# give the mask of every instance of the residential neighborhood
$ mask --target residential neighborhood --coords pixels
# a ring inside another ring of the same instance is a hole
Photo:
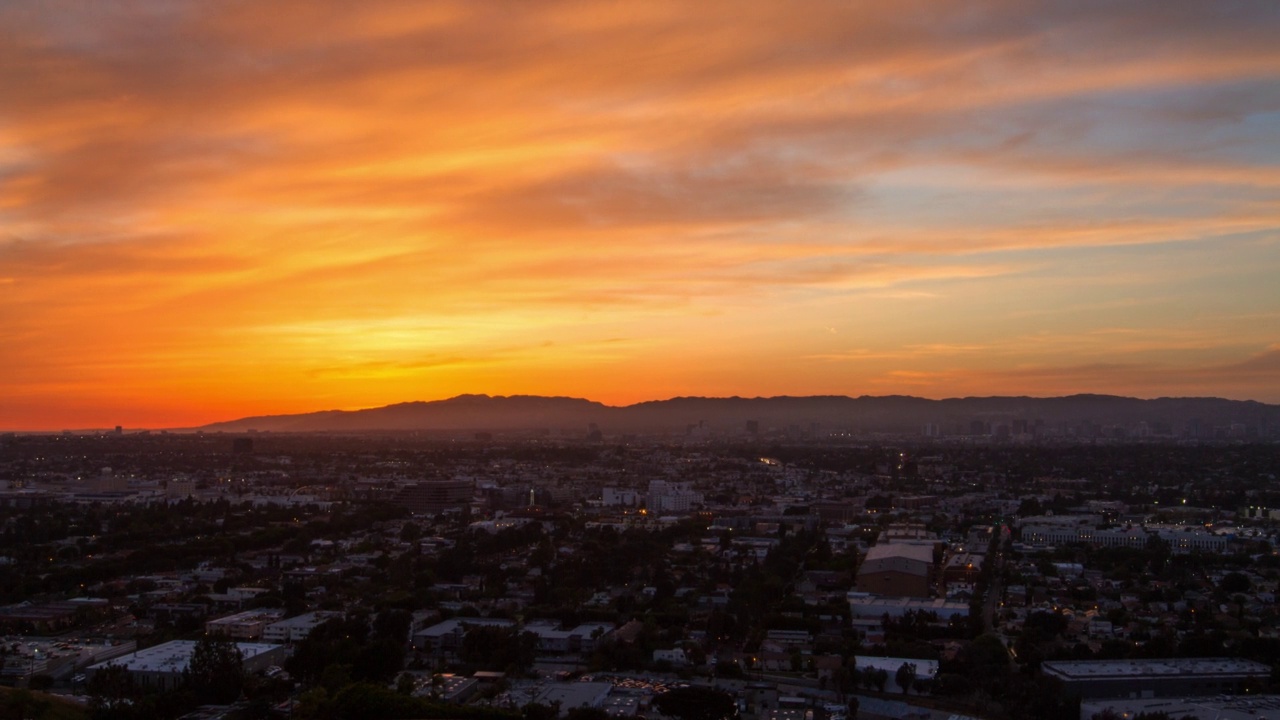
[[[1027,718],[1153,717],[1176,700],[1179,717],[1236,717],[1280,702],[1280,554],[1280,457],[1273,444],[1226,441],[1021,442],[1005,437],[924,438],[705,435],[612,438],[581,436],[425,437],[413,435],[199,434],[9,435],[0,440],[0,624],[5,684],[66,698],[92,717],[470,717],[515,718],[696,717],[696,707],[725,698],[733,715],[768,720],[880,718]]]

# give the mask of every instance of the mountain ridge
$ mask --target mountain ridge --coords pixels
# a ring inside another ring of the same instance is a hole
[[[1149,399],[1097,394],[1080,394],[1051,397],[1013,396],[977,396],[937,399],[900,395],[851,397],[842,395],[729,397],[684,396],[613,406],[582,398],[562,396],[465,394],[434,401],[410,401],[360,410],[326,410],[298,414],[254,416],[210,424],[190,429],[211,432],[269,431],[274,432],[362,432],[419,430],[500,431],[547,429],[586,429],[593,425],[606,432],[679,431],[702,424],[720,431],[742,430],[748,421],[755,421],[759,428],[820,425],[829,430],[844,429],[917,433],[925,423],[939,425],[945,434],[954,434],[964,423],[1022,421],[1051,424],[1072,423],[1165,425],[1177,432],[1191,425],[1243,425],[1256,428],[1280,428],[1280,405],[1209,397],[1164,397]]]

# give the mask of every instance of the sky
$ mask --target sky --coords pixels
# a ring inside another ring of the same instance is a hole
[[[686,395],[1038,395],[1215,396],[1280,403],[1280,3],[1219,0],[893,2],[280,2],[50,0],[0,3],[0,429],[190,426],[251,415],[361,408],[468,393],[566,395],[619,404]]]

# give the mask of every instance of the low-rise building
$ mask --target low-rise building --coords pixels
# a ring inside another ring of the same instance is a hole
[[[550,622],[531,622],[524,627],[523,631],[533,633],[537,638],[537,649],[539,653],[556,654],[589,653],[593,651],[598,640],[606,636],[614,630],[612,623],[586,623],[570,629],[562,629],[558,623]]]
[[[197,641],[175,640],[138,651],[90,667],[85,671],[89,678],[109,666],[122,666],[130,674],[137,685],[145,690],[166,691],[184,683],[186,670],[197,645]],[[286,650],[282,645],[240,642],[235,644],[243,658],[243,666],[246,672],[256,672],[281,663],[286,659]]]
[[[853,618],[879,619],[886,615],[895,618],[901,617],[908,612],[922,611],[936,613],[940,621],[946,622],[956,617],[967,617],[969,613],[969,603],[951,601],[940,599],[923,599],[907,597],[885,596],[870,593],[850,592],[847,597]]]
[[[262,630],[261,639],[266,642],[286,644],[296,642],[306,638],[315,627],[335,617],[342,617],[340,612],[316,611],[277,621],[267,625]]]
[[[933,583],[933,548],[929,545],[922,545],[902,543],[882,543],[871,547],[858,569],[856,585],[859,591],[894,596],[928,597]]]
[[[283,612],[279,610],[250,610],[219,618],[210,620],[205,623],[205,632],[212,634],[222,634],[230,638],[238,640],[255,640],[261,638],[266,627],[282,619]]]
[[[1068,692],[1086,699],[1101,698],[1134,698],[1183,697],[1240,693],[1250,682],[1267,680],[1271,671],[1269,666],[1254,661],[1232,658],[1170,658],[1160,659],[1065,661],[1047,661],[1042,664],[1042,672],[1061,681]]]
[[[468,629],[477,626],[508,628],[516,627],[515,620],[492,618],[451,618],[416,632],[413,636],[413,647],[420,651],[440,655],[456,652],[460,647]]]

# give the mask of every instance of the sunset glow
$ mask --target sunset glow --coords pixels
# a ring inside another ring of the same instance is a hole
[[[1273,2],[673,3],[39,2],[0,5],[0,429],[189,426],[250,415],[368,407],[468,393],[568,395],[618,404],[683,395],[1055,395],[1088,392],[1146,397],[1200,394],[1280,403],[1280,6]]]

